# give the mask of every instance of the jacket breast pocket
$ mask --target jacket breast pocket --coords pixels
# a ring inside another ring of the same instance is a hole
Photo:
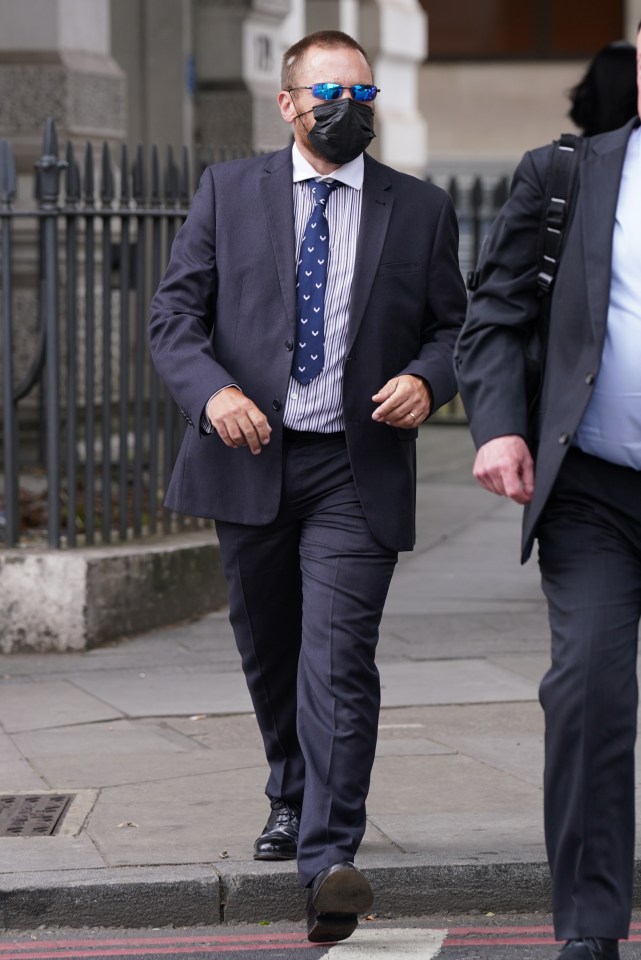
[[[425,269],[424,261],[418,260],[411,261],[407,260],[389,261],[380,263],[376,272],[376,276],[380,278],[400,276],[408,274],[413,274]]]

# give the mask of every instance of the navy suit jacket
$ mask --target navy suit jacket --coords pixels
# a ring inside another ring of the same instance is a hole
[[[609,305],[613,232],[621,175],[630,133],[640,121],[636,119],[615,131],[590,138],[579,168],[579,182],[574,217],[567,231],[563,254],[554,285],[544,374],[535,431],[528,422],[523,345],[525,336],[538,317],[537,275],[539,267],[539,247],[547,178],[553,150],[552,144],[527,153],[515,173],[510,197],[493,226],[479,265],[481,283],[470,299],[466,322],[458,342],[456,360],[459,384],[477,447],[496,437],[516,434],[530,440],[535,458],[535,483],[533,499],[523,513],[522,562],[530,556],[538,521],[589,401],[601,360]]]
[[[293,355],[286,345],[295,335],[295,251],[291,147],[272,154],[212,165],[204,173],[187,219],[175,239],[168,268],[151,305],[150,340],[154,363],[189,423],[165,502],[173,510],[242,524],[265,525],[275,518],[281,497],[282,421]],[[418,374],[430,383],[436,410],[457,392],[451,355],[465,311],[465,294],[457,260],[458,230],[451,198],[439,188],[384,166],[366,155],[360,228],[352,290],[343,389],[345,432],[356,485],[371,532],[383,545],[396,550],[412,549],[414,539],[416,430],[400,430],[372,421],[373,396],[393,375]],[[244,448],[228,449],[216,434],[204,435],[199,422],[210,395],[231,382],[237,383],[267,416],[272,427],[271,441],[257,457]]]

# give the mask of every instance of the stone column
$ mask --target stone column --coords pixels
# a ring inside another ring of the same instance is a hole
[[[50,115],[55,120],[61,144],[68,138],[78,142],[95,135],[115,140],[123,138],[125,123],[125,80],[122,72],[110,55],[109,0],[2,0],[2,26],[0,30],[0,137],[10,139],[14,146],[19,171],[31,170],[33,162],[40,152],[44,120]]]
[[[195,135],[197,142],[218,147],[227,145],[245,149],[269,150],[284,146],[289,140],[289,129],[281,120],[275,101],[280,85],[280,61],[282,52],[281,25],[291,10],[291,0],[195,0],[194,21],[194,45],[196,70]]]
[[[371,154],[387,164],[420,177],[425,175],[427,160],[427,126],[418,106],[419,72],[426,55],[426,18],[418,0],[360,0],[358,40],[367,51],[374,65],[375,80],[382,92],[376,101],[377,138],[369,149]]]
[[[193,146],[193,95],[194,91],[193,56],[192,0],[111,0],[112,53],[127,76],[127,141],[131,151],[140,143],[147,148],[153,143],[162,148],[170,144],[178,154],[183,145]]]

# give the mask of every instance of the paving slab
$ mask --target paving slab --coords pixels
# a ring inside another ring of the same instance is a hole
[[[13,740],[21,755],[36,759],[53,756],[58,760],[66,756],[72,757],[95,754],[98,760],[105,755],[164,753],[198,749],[196,744],[190,737],[181,737],[179,743],[167,735],[159,724],[140,726],[129,720],[115,720],[99,723],[75,724],[54,730],[38,730],[15,734]],[[178,739],[178,731],[173,731]]]
[[[480,859],[492,862],[517,862],[521,860],[545,862],[545,848],[542,835],[542,818],[539,803],[524,811],[457,811],[449,813],[435,813],[428,818],[410,813],[396,814],[372,814],[370,820],[393,841],[396,847],[408,855],[421,858],[422,862],[449,864],[478,863]]]
[[[252,706],[243,676],[237,665],[233,671],[223,673],[217,666],[215,670],[204,672],[202,665],[180,670],[156,670],[152,667],[142,672],[130,671],[108,671],[75,677],[76,684],[93,697],[109,704],[119,714],[134,718],[173,715],[246,713],[252,711]]]
[[[84,834],[78,837],[24,837],[0,838],[0,875],[6,876],[16,873],[51,871],[57,873],[62,871],[89,868],[102,868],[106,866],[105,861],[88,835]]]
[[[28,760],[20,758],[15,758],[7,760],[0,760],[0,781],[2,793],[23,793],[41,789],[46,785],[44,779],[37,774]]]
[[[35,756],[29,761],[40,773],[43,780],[61,790],[68,790],[93,787],[103,788],[152,783],[161,784],[166,782],[179,780],[187,782],[190,778],[260,766],[264,767],[264,755],[260,747],[252,751],[227,751],[221,754],[203,751],[184,753],[103,754],[80,754],[76,757],[64,756]],[[262,776],[263,783],[267,776]]]
[[[382,662],[380,666],[382,705],[386,707],[403,706],[409,701],[414,704],[437,704],[497,702],[535,699],[537,695],[537,685],[528,679],[485,660],[471,658],[466,660],[436,660],[408,663]]]
[[[78,688],[71,682],[65,680],[30,683],[19,682],[15,684],[4,680],[0,689],[0,723],[7,734],[31,730],[56,728],[70,724],[89,723],[122,717],[122,713],[99,699]]]

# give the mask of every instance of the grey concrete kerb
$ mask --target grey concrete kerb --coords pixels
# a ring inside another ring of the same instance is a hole
[[[0,927],[4,929],[33,929],[40,925],[76,927],[89,926],[135,927],[216,925],[235,921],[253,923],[282,920],[300,921],[304,918],[305,896],[291,865],[249,864],[242,870],[228,871],[205,867],[133,868],[92,871],[70,871],[56,877],[49,874],[19,874],[0,879]],[[530,912],[549,909],[550,895],[548,870],[545,863],[496,863],[451,865],[407,864],[373,866],[365,870],[375,892],[374,914],[397,917],[457,912],[500,911]]]

